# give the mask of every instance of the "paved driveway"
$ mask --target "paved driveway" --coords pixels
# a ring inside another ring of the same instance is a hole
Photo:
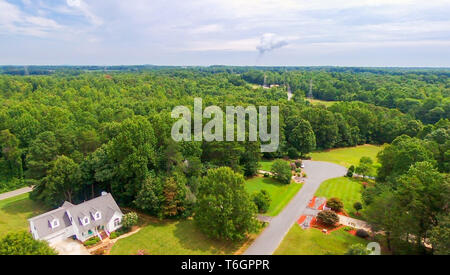
[[[33,191],[31,187],[25,187],[20,189],[19,189],[5,193],[0,194],[0,200],[2,200],[16,196]]]
[[[304,171],[306,172],[307,176],[305,183],[301,189],[279,215],[272,219],[269,225],[247,250],[243,255],[271,255],[277,248],[291,227],[306,209],[309,201],[314,195],[316,191],[322,182],[328,179],[344,176],[348,172],[346,168],[336,164],[327,162],[309,161],[304,161],[305,166]]]
[[[69,238],[53,244],[50,245],[58,251],[59,255],[90,255],[90,254],[86,248],[78,241]]]

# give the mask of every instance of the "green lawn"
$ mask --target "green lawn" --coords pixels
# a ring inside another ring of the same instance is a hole
[[[376,157],[379,151],[380,151],[386,146],[367,145],[363,145],[354,147],[341,148],[315,152],[311,153],[312,160],[319,161],[324,161],[336,163],[340,165],[344,166],[348,168],[352,165],[357,166],[361,157],[366,156],[371,157],[376,166],[377,161]]]
[[[359,243],[367,244],[369,242],[346,232],[342,228],[328,234],[324,234],[319,230],[314,228],[305,230],[296,224],[294,224],[274,254],[277,255],[323,255],[327,254],[338,255],[343,255],[352,244]]]
[[[0,238],[7,233],[14,231],[23,230],[28,230],[28,223],[27,219],[40,214],[44,213],[46,210],[42,205],[33,201],[28,198],[29,194],[24,194],[0,201]]]
[[[345,177],[340,177],[338,178],[330,179],[322,183],[314,196],[321,197],[325,197],[328,199],[335,197],[340,198],[344,204],[344,208],[347,213],[354,217],[358,217],[355,214],[356,212],[353,207],[353,204],[358,201],[362,203],[361,192],[363,188],[361,182],[356,179],[353,179]]]
[[[262,160],[259,162],[260,166],[259,168],[260,170],[269,171],[270,173],[273,164],[277,159],[272,159],[274,160]]]
[[[269,193],[272,200],[268,212],[263,215],[274,216],[278,215],[281,211],[302,187],[302,184],[296,183],[292,183],[288,185],[280,183],[271,178],[258,177],[254,177],[246,181],[245,187],[247,191],[251,194],[258,192],[263,189]]]
[[[243,243],[235,243],[223,241],[213,240],[209,238],[197,229],[192,220],[182,220],[180,221],[172,221],[152,222],[144,227],[137,233],[128,237],[118,240],[114,245],[110,254],[115,255],[130,255],[135,254],[140,250],[144,250],[151,255],[228,255],[233,254],[240,249]]]
[[[338,101],[327,101],[315,99],[307,99],[307,101],[308,101],[313,105],[323,104],[324,105],[327,107],[329,107],[336,103],[340,102]]]

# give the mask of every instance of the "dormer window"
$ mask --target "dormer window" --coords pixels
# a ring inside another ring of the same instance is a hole
[[[89,224],[90,220],[89,217],[85,216],[82,220],[83,225],[85,225]]]
[[[55,218],[55,220],[54,218],[51,222],[51,228],[55,228],[59,226],[60,224],[59,225],[59,220]]]
[[[98,210],[94,215],[94,219],[96,220],[100,220],[101,218],[101,214]]]

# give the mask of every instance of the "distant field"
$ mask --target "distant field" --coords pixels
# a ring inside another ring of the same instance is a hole
[[[363,188],[361,182],[356,179],[352,179],[345,177],[341,177],[339,178],[329,179],[321,184],[315,196],[320,197],[325,197],[328,199],[335,197],[339,198],[344,204],[344,208],[346,212],[352,216],[356,217],[356,212],[353,207],[354,202],[362,202],[361,193]]]
[[[209,238],[201,232],[197,228],[192,220],[181,220],[179,221],[155,221],[145,226],[137,233],[128,237],[118,240],[114,245],[110,254],[115,255],[130,255],[137,254],[138,250],[142,250],[151,255],[228,255],[236,253],[236,251],[241,250],[244,243],[237,243],[215,240]]]
[[[44,213],[46,210],[42,205],[33,201],[28,198],[29,194],[23,194],[4,200],[0,200],[0,237],[10,232],[20,230],[28,230],[28,223],[27,219],[40,214]]]
[[[290,230],[274,254],[277,255],[324,255],[328,254],[337,255],[343,255],[352,244],[361,243],[367,245],[368,241],[345,232],[342,228],[329,234],[325,234],[317,229],[303,229],[295,223]]]
[[[331,162],[347,167],[353,165],[357,166],[361,157],[366,156],[371,157],[375,164],[377,163],[376,157],[379,151],[381,151],[386,145],[380,146],[372,145],[366,144],[368,145],[364,145],[353,147],[333,149],[325,151],[314,152],[310,154],[313,160],[318,161],[324,161]]]
[[[329,107],[336,103],[340,102],[338,101],[327,101],[315,99],[305,99],[308,101],[313,105],[323,104],[324,105],[327,107]]]
[[[279,183],[271,178],[256,177],[246,181],[245,187],[249,194],[254,194],[252,193],[258,192],[263,189],[267,191],[270,195],[272,200],[269,210],[264,215],[270,216],[274,216],[278,215],[289,202],[301,188],[303,184],[293,183],[287,185]]]

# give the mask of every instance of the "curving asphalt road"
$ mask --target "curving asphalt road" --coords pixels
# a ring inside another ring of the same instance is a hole
[[[277,248],[291,227],[305,210],[309,202],[322,182],[328,179],[344,176],[348,170],[344,167],[333,163],[314,161],[302,161],[305,165],[304,171],[306,172],[307,176],[305,183],[301,189],[279,215],[275,217],[261,234],[245,252],[244,255],[271,255]]]

